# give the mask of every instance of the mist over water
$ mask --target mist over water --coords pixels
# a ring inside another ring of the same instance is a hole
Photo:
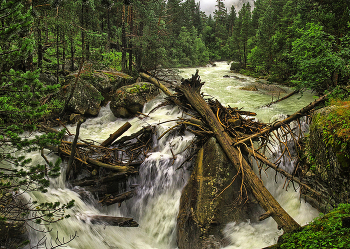
[[[77,193],[68,188],[63,176],[65,176],[64,169],[60,177],[52,180],[48,193],[32,193],[26,197],[41,202],[45,201],[66,203],[75,198],[75,206],[68,212],[72,217],[49,226],[53,230],[47,234],[47,242],[55,239],[58,232],[58,237],[67,239],[76,232],[78,237],[71,242],[67,248],[85,249],[105,249],[109,248],[132,249],[171,249],[176,248],[176,220],[178,212],[181,192],[187,181],[190,173],[185,167],[176,171],[188,154],[185,149],[191,142],[194,137],[191,133],[186,133],[182,136],[167,135],[154,144],[155,150],[151,152],[139,170],[139,176],[129,179],[129,184],[138,184],[137,195],[122,204],[120,209],[117,204],[106,207],[102,207],[92,198],[85,203]],[[313,101],[312,93],[304,93],[303,97],[295,96],[276,105],[269,107],[259,108],[271,101],[271,95],[261,91],[255,92],[244,91],[239,89],[256,81],[252,78],[229,72],[229,65],[219,62],[216,67],[207,67],[199,68],[199,74],[205,83],[202,90],[207,96],[216,98],[224,105],[243,108],[243,110],[256,112],[259,120],[266,122],[291,114]],[[92,118],[83,123],[80,130],[80,138],[86,140],[90,139],[101,143],[128,120],[133,126],[123,135],[130,135],[145,126],[158,124],[163,121],[172,120],[182,116],[181,110],[169,106],[160,108],[146,118],[120,119],[115,118],[107,106],[102,108],[98,117]],[[233,242],[226,249],[238,249],[261,248],[275,243],[281,233],[278,229],[274,219],[270,218],[257,224],[252,224],[248,221],[240,224],[228,223],[223,234]],[[264,183],[269,190],[292,217],[302,225],[310,221],[319,214],[316,210],[299,198],[299,194],[290,187],[288,192],[282,188],[285,179],[278,177],[276,184],[273,170],[268,170],[269,175],[262,175]],[[141,226],[135,228],[128,228],[89,224],[83,222],[80,218],[90,214],[97,214],[130,217],[134,218]],[[143,113],[147,113],[164,100],[162,94],[155,99],[145,105]],[[165,131],[176,124],[176,122],[168,122],[156,126],[158,138]],[[181,69],[181,74],[185,79],[195,73],[195,68]],[[33,241],[32,246],[43,237],[43,234],[32,231],[30,235]],[[33,163],[37,163],[42,161],[41,155],[32,152]],[[236,76],[243,79],[223,78],[222,75]],[[71,132],[75,134],[75,125],[67,126]],[[52,160],[57,156],[50,154],[46,155]],[[284,167],[294,167],[291,163],[287,163]],[[288,93],[292,90],[285,88]],[[176,155],[175,161],[172,152]]]

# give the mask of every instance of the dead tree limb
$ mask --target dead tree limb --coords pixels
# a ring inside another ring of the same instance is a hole
[[[123,217],[119,217],[103,215],[78,215],[78,218],[82,221],[87,223],[105,225],[115,226],[124,227],[138,227],[138,223],[131,218]]]
[[[274,124],[264,129],[260,132],[254,134],[239,141],[235,143],[234,142],[234,146],[238,146],[238,145],[255,139],[271,132],[280,128],[280,127],[290,123],[291,122],[305,115],[321,103],[325,101],[329,93],[323,96],[311,103],[307,106],[291,115],[285,119]]]
[[[310,192],[311,192],[317,196],[319,197],[326,198],[324,195],[317,191],[313,189],[307,185],[303,183],[296,177],[281,169],[276,165],[272,163],[266,158],[259,153],[258,151],[254,151],[251,149],[245,146],[241,147],[248,153],[260,161],[264,164],[273,169],[287,178],[297,183],[301,186],[305,188]]]
[[[120,208],[121,204],[121,203],[127,200],[132,198],[135,195],[136,191],[135,189],[129,191],[118,195],[114,197],[110,197],[110,196],[101,200],[100,203],[102,203],[102,205],[106,205],[108,206],[117,203],[118,203]]]
[[[141,72],[140,75],[143,78],[147,80],[162,90],[167,96],[172,97],[173,95],[163,84],[156,79],[146,74]]]
[[[82,119],[81,118],[78,122],[76,129],[76,134],[73,141],[71,149],[71,153],[69,157],[67,168],[66,175],[67,178],[69,178],[72,167],[72,166],[76,151],[77,143],[79,136],[80,128],[81,124],[85,121]]]
[[[160,82],[156,79],[144,73],[140,73],[140,76],[145,79],[147,80],[159,88],[169,97],[170,97],[171,101],[173,101],[176,105],[181,106],[182,106],[181,102],[175,98],[174,94],[173,94]]]
[[[300,90],[296,90],[279,99],[275,101],[273,101],[266,105],[260,107],[267,107],[271,106],[271,105],[282,101],[300,92]]]
[[[115,140],[128,130],[131,126],[132,125],[128,122],[127,122],[122,126],[117,130],[117,131],[112,134],[111,133],[108,139],[107,139],[103,142],[101,144],[102,147],[106,147],[113,143],[114,139]]]
[[[94,159],[88,158],[86,160],[87,164],[88,163],[96,166],[105,168],[120,172],[132,172],[136,170],[133,167],[129,166],[107,164]],[[62,150],[58,147],[52,146],[47,146],[47,148],[56,153],[61,153],[67,156],[69,156],[71,155],[71,151]],[[76,157],[74,158],[79,160],[79,158]]]
[[[270,216],[277,222],[278,226],[286,232],[291,232],[301,227],[279,204],[265,187],[262,181],[253,171],[250,166],[244,158],[240,158],[237,149],[232,146],[233,142],[230,136],[226,132],[211,109],[202,97],[200,91],[202,84],[199,79],[198,72],[193,76],[191,81],[186,79],[177,89],[182,92],[188,101],[192,105],[208,124],[222,148],[238,172],[241,170],[240,165],[242,165],[242,177],[244,174],[244,180],[247,184],[255,197],[259,203]]]

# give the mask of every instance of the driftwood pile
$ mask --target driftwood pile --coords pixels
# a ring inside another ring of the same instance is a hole
[[[138,168],[146,158],[148,153],[152,150],[153,138],[153,128],[148,126],[129,136],[125,136],[119,139],[118,138],[132,126],[127,122],[122,126],[106,140],[100,144],[93,141],[88,141],[78,140],[80,126],[83,122],[83,119],[78,123],[75,136],[73,141],[62,140],[58,147],[50,147],[50,149],[69,161],[66,172],[66,177],[69,183],[82,197],[87,196],[91,193],[97,198],[102,205],[111,205],[116,203],[120,206],[122,202],[133,197],[135,193],[135,186],[127,186],[126,184],[128,177],[138,175]],[[139,225],[132,218],[95,215],[86,216],[80,217],[82,221],[94,224],[101,224],[126,227],[135,227]],[[69,137],[74,135],[67,130]],[[126,188],[130,190],[125,192]],[[49,131],[54,132],[51,128]]]
[[[293,175],[286,172],[278,167],[282,157],[287,155],[292,156],[288,148],[287,140],[282,138],[291,135],[297,145],[298,140],[289,124],[293,121],[297,121],[300,126],[300,118],[306,115],[319,104],[326,100],[326,96],[324,96],[284,120],[270,124],[263,124],[250,117],[255,115],[255,113],[241,111],[236,108],[224,107],[216,100],[205,100],[200,92],[203,83],[201,81],[197,71],[191,79],[183,80],[181,85],[176,86],[176,92],[174,95],[156,79],[146,75],[142,76],[160,88],[168,97],[168,101],[185,109],[192,118],[187,120],[180,120],[179,124],[186,125],[186,129],[194,133],[199,136],[215,136],[218,142],[229,159],[242,177],[242,184],[241,191],[246,190],[250,190],[260,205],[266,212],[259,217],[261,221],[271,216],[277,223],[279,228],[286,232],[290,232],[300,228],[300,226],[278,203],[265,187],[260,178],[254,173],[250,164],[246,159],[248,157],[253,157],[262,163],[259,167],[261,173],[262,165],[270,167],[285,176],[291,182],[297,182],[303,187],[320,197],[326,198],[300,181]],[[259,151],[269,149],[269,145],[272,140],[278,141],[282,149],[282,156],[277,160],[276,164],[271,162]],[[258,142],[258,148],[255,148],[254,141]],[[175,129],[172,128],[167,131]]]
[[[286,119],[272,124],[261,123],[253,117],[257,114],[235,108],[222,106],[217,100],[209,99],[204,99],[200,91],[203,84],[197,72],[191,79],[183,80],[181,84],[176,86],[174,94],[156,79],[144,73],[139,74],[144,78],[160,88],[168,97],[166,103],[171,103],[180,106],[190,118],[186,119],[180,118],[176,126],[169,129],[157,139],[161,139],[167,132],[186,129],[198,136],[197,147],[200,147],[204,140],[214,136],[237,171],[242,177],[242,191],[249,189],[266,213],[261,215],[260,220],[263,220],[271,216],[277,223],[278,227],[288,232],[298,229],[300,225],[283,209],[265,187],[259,176],[254,173],[250,164],[245,158],[253,158],[257,161],[260,172],[265,169],[264,165],[272,168],[277,172],[285,176],[287,182],[296,182],[319,197],[323,197],[321,194],[304,184],[293,174],[286,172],[278,167],[282,157],[287,156],[292,157],[287,142],[283,137],[289,135],[298,146],[298,139],[289,124],[294,121],[300,124],[299,118],[304,116],[327,98],[324,96]],[[142,163],[152,149],[153,127],[146,127],[131,136],[121,138],[114,142],[119,137],[129,128],[131,124],[127,123],[100,145],[89,141],[82,141],[78,143],[79,123],[77,127],[76,138],[73,142],[63,141],[56,151],[62,155],[74,159],[72,164],[68,164],[67,177],[73,186],[80,186],[96,195],[103,205],[119,204],[135,195],[135,189],[129,187],[129,191],[120,193],[120,183],[126,184],[126,178],[138,173],[137,167]],[[264,151],[269,149],[269,145],[273,140],[280,143],[282,150],[282,156],[274,163],[270,162],[264,155]],[[88,177],[77,180],[77,175],[83,175],[88,170]],[[134,226],[136,224],[127,218],[128,222],[119,224]]]

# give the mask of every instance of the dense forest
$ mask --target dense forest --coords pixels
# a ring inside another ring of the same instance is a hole
[[[190,0],[113,1],[109,0],[54,1],[33,1],[25,2],[18,10],[18,14],[27,12],[28,24],[12,23],[7,9],[2,9],[2,26],[8,28],[12,25],[21,30],[19,35],[2,41],[2,49],[9,56],[14,56],[7,48],[14,45],[13,50],[26,46],[30,52],[21,54],[22,58],[13,64],[15,68],[24,71],[49,71],[61,74],[67,70],[76,68],[83,58],[97,66],[110,66],[131,74],[141,70],[147,70],[159,67],[181,67],[206,65],[210,61],[225,60],[239,62],[233,67],[251,71],[254,75],[265,75],[272,81],[289,81],[300,87],[306,87],[320,92],[340,84],[344,84],[348,81],[349,37],[349,5],[348,1],[304,0],[293,1],[281,0],[256,0],[253,7],[247,1],[240,10],[236,10],[233,5],[230,10],[226,9],[224,0],[217,0],[214,14],[207,16],[200,8],[200,3]]]
[[[0,153],[1,171],[0,192],[0,203],[7,203],[6,210],[21,210],[15,214],[0,213],[0,222],[10,219],[21,221],[28,220],[27,214],[35,212],[29,219],[37,223],[53,222],[65,218],[64,210],[73,206],[73,201],[67,204],[55,203],[32,203],[26,206],[10,202],[18,197],[16,192],[20,187],[27,186],[27,191],[36,190],[44,191],[49,185],[49,178],[58,176],[60,169],[60,162],[48,162],[48,167],[44,165],[32,165],[30,159],[17,156],[19,152],[28,152],[42,149],[49,144],[58,144],[63,132],[56,134],[51,133],[33,138],[20,136],[23,132],[36,130],[38,122],[55,109],[57,115],[62,115],[65,105],[51,97],[61,88],[63,78],[72,71],[77,71],[85,62],[95,69],[112,68],[136,77],[139,72],[162,68],[190,67],[203,66],[216,61],[232,61],[231,70],[256,77],[263,77],[272,82],[286,83],[299,89],[310,89],[319,94],[336,87],[348,85],[350,74],[350,2],[346,0],[255,0],[253,7],[248,1],[238,10],[233,6],[227,10],[224,0],[216,0],[216,8],[212,15],[207,16],[194,0],[78,0],[74,1],[58,0],[0,0]],[[45,85],[38,79],[41,72],[55,76],[55,84]],[[21,168],[17,170],[8,167],[10,164]]]

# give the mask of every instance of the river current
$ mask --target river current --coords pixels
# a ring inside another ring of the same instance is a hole
[[[30,230],[31,246],[35,246],[39,241],[44,242],[39,248],[45,248],[55,244],[56,236],[67,241],[71,235],[77,234],[76,238],[68,244],[66,248],[84,249],[108,249],[112,248],[125,249],[176,249],[176,221],[182,188],[186,185],[190,173],[185,168],[176,171],[188,154],[184,151],[194,137],[190,132],[182,136],[168,135],[159,140],[154,146],[156,150],[149,154],[146,160],[140,167],[138,176],[129,180],[129,184],[138,184],[137,195],[122,204],[120,209],[117,204],[102,208],[92,196],[89,200],[83,201],[76,192],[68,188],[63,176],[65,176],[63,164],[61,177],[52,180],[48,192],[44,194],[37,192],[27,194],[26,198],[33,200],[65,203],[75,198],[75,206],[67,212],[72,217],[49,226],[50,232],[44,234]],[[255,79],[230,72],[228,63],[219,62],[216,67],[207,67],[199,68],[199,74],[204,84],[202,90],[207,96],[217,98],[224,106],[238,107],[244,110],[256,112],[258,119],[264,122],[272,122],[293,113],[310,103],[314,99],[312,94],[307,92],[302,95],[296,95],[270,107],[261,107],[277,97],[263,91],[244,91],[239,88],[255,83]],[[150,124],[156,125],[158,137],[165,131],[176,124],[175,122],[159,123],[169,120],[173,120],[183,115],[179,108],[163,107],[152,113],[147,118],[119,119],[115,118],[107,105],[103,107],[97,117],[88,119],[80,128],[80,138],[102,142],[128,120],[133,126],[123,135],[129,135]],[[277,229],[277,225],[271,217],[264,221],[257,223],[244,222],[239,224],[233,223],[227,224],[224,234],[232,243],[224,249],[245,249],[262,248],[275,243],[282,232]],[[278,177],[276,184],[274,173],[270,170],[271,176],[263,175],[264,184],[282,206],[299,224],[303,225],[312,220],[318,215],[317,211],[299,197],[299,192],[290,187],[288,191],[282,188],[284,180]],[[128,228],[89,224],[89,222],[83,222],[82,217],[94,214],[133,217],[139,224],[138,228]],[[164,95],[162,94],[155,99],[146,104],[142,113],[146,114],[164,100]],[[182,77],[187,78],[194,74],[196,69],[192,68],[180,69]],[[35,163],[43,163],[40,154],[33,153],[29,155]],[[291,171],[294,163],[290,162],[282,166],[287,170]],[[76,127],[72,125],[67,127],[73,134]],[[53,160],[55,156],[50,153],[49,157]],[[177,156],[174,163],[172,153]],[[290,89],[285,87],[284,90],[289,93]],[[231,76],[224,79],[224,75]]]

